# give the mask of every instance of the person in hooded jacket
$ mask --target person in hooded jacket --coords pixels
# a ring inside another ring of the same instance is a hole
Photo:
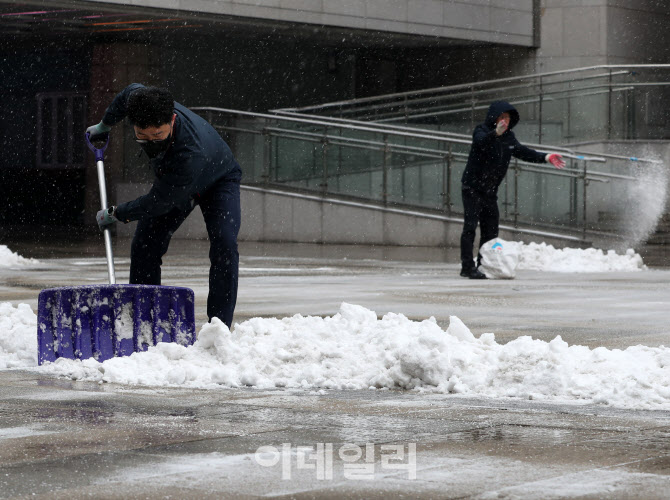
[[[209,293],[207,303],[207,314],[210,320],[216,316],[230,328],[237,299],[239,258],[237,240],[241,220],[240,197],[241,169],[227,144],[207,121],[175,101],[167,90],[133,83],[118,94],[107,109],[100,124],[89,127],[86,132],[92,141],[106,137],[113,126],[127,117],[133,126],[136,141],[148,159],[155,176],[153,184],[148,193],[136,199],[98,212],[96,219],[101,230],[119,221],[123,222],[138,221],[131,248],[130,283],[160,285],[162,257],[167,251],[171,237],[196,206],[200,206],[205,222],[210,242]]]
[[[465,170],[462,177],[462,195],[464,211],[464,225],[461,237],[461,276],[472,279],[483,279],[487,278],[478,268],[479,258],[476,264],[473,257],[473,249],[477,225],[480,224],[480,245],[497,237],[499,229],[499,212],[497,202],[497,191],[505,176],[512,156],[521,160],[534,163],[549,163],[560,169],[566,165],[559,154],[538,152],[519,143],[512,130],[519,121],[519,113],[512,105],[504,101],[496,101],[490,105],[485,122],[477,126],[474,131],[472,144]]]

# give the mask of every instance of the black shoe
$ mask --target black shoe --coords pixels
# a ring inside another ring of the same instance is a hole
[[[486,275],[480,271],[476,268],[471,268],[473,269],[462,269],[460,273],[461,278],[462,277],[466,277],[470,279],[487,279]]]
[[[476,268],[471,271],[471,272],[469,276],[470,279],[487,279],[487,276]]]

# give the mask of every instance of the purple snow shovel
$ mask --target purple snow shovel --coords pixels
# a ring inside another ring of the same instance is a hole
[[[116,356],[125,356],[145,350],[159,342],[173,342],[183,345],[191,345],[195,340],[194,296],[192,289],[180,287],[116,284],[110,230],[105,228],[104,237],[110,284],[66,287],[41,290],[38,301],[38,363],[53,362],[59,358],[84,359],[92,357],[101,362]],[[95,154],[102,210],[107,208],[107,201],[103,157],[109,142],[109,136],[102,149],[96,149],[86,133],[86,143]]]

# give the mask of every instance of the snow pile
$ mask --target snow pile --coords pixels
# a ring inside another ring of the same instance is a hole
[[[518,269],[534,270],[571,273],[601,272],[622,271],[638,271],[646,269],[641,256],[629,248],[624,255],[617,254],[614,250],[610,250],[606,253],[599,249],[592,248],[584,249],[565,248],[561,250],[545,243],[531,243],[527,245],[519,243],[521,249]]]
[[[14,309],[10,304],[1,304],[0,313],[0,367],[30,367],[43,373],[75,379],[155,386],[181,386],[205,388],[250,386],[260,388],[321,388],[344,389],[397,388],[498,397],[514,397],[563,401],[578,400],[635,408],[670,408],[670,348],[637,346],[619,350],[570,346],[559,337],[548,343],[525,336],[503,345],[497,343],[491,332],[476,338],[457,317],[452,316],[446,332],[432,318],[418,323],[399,314],[389,313],[379,320],[374,312],[359,306],[343,303],[338,314],[327,318],[297,316],[281,319],[254,318],[237,325],[233,334],[218,320],[202,327],[195,345],[188,347],[163,342],[147,351],[98,363],[93,359],[78,361],[62,359],[37,369],[35,356],[36,318],[26,304]]]
[[[28,259],[21,256],[11,251],[8,247],[4,245],[0,245],[0,268],[5,267],[14,267],[19,266],[39,264],[39,262],[35,259]]]
[[[37,365],[37,343],[36,316],[27,304],[20,304],[16,309],[9,303],[0,303],[0,369],[32,367]]]

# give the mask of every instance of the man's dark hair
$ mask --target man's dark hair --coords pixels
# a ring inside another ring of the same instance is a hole
[[[144,87],[136,90],[131,93],[127,102],[127,116],[131,124],[135,125],[142,129],[150,127],[158,127],[171,122],[172,117],[174,110],[174,101],[170,92],[165,89],[154,87]]]

